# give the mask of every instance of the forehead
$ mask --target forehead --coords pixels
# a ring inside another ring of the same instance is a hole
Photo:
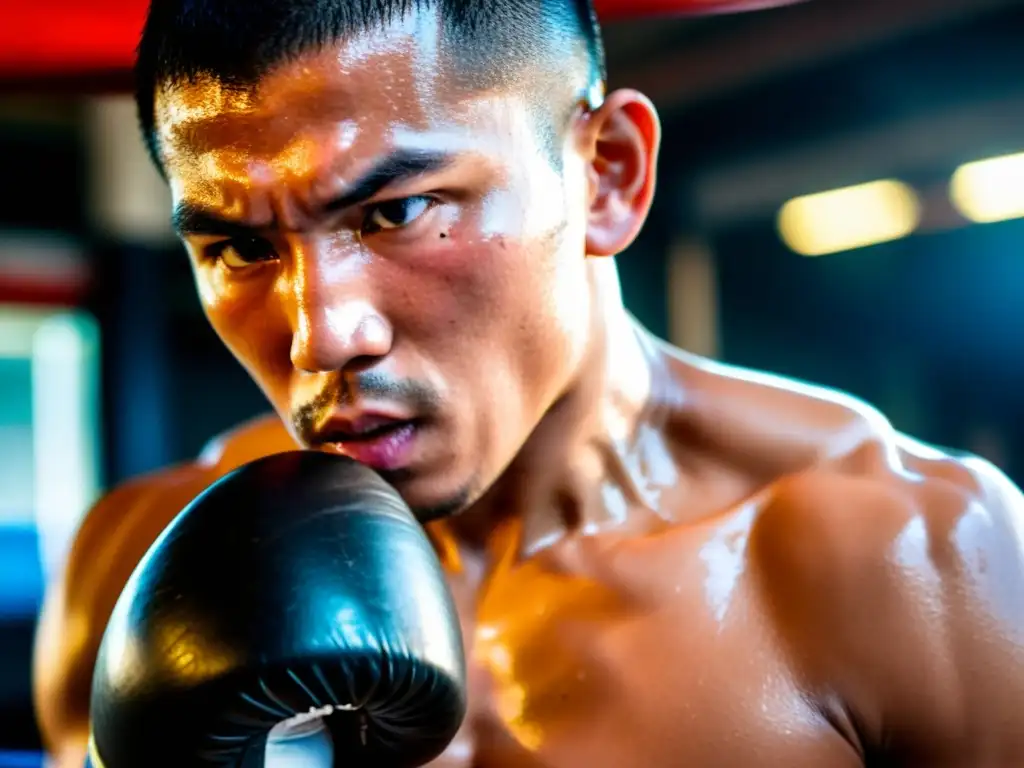
[[[331,173],[338,164],[379,155],[399,146],[412,149],[443,149],[450,152],[476,151],[529,141],[533,132],[523,94],[514,81],[489,89],[474,87],[456,75],[434,11],[411,12],[382,28],[370,30],[319,51],[311,52],[272,70],[251,88],[231,88],[211,78],[164,88],[156,94],[155,124],[168,175],[177,197],[183,193],[182,185],[252,182],[255,178],[316,177]],[[524,67],[522,85],[529,76]]]

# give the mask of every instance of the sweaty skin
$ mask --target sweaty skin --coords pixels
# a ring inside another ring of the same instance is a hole
[[[881,414],[846,396],[698,359],[654,340],[622,308],[613,260],[635,239],[651,204],[659,136],[655,109],[635,91],[615,91],[594,109],[578,109],[565,132],[560,168],[540,146],[529,76],[487,93],[452,82],[427,11],[278,68],[248,92],[226,91],[212,81],[161,89],[157,115],[166,168],[204,309],[217,333],[266,394],[276,413],[221,438],[197,461],[130,482],[103,499],[87,516],[43,611],[36,660],[37,707],[46,740],[60,767],[81,766],[88,732],[88,691],[100,635],[129,573],[164,526],[207,484],[247,461],[299,445],[356,455],[379,468],[423,519],[449,577],[463,624],[469,663],[470,709],[463,731],[435,766],[489,768],[621,768],[625,766],[919,766],[956,768],[1024,765],[1024,623],[1021,494],[998,470],[976,458],[953,458],[896,433]],[[408,171],[362,200],[351,195],[356,180],[398,150]],[[399,424],[374,441],[346,441],[344,433]]]

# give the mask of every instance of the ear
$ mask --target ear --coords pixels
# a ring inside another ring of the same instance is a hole
[[[586,243],[588,256],[613,256],[625,250],[637,237],[649,213],[655,189],[656,168],[661,136],[660,121],[655,108],[648,98],[636,91],[626,89],[612,92],[598,109],[588,114],[580,124],[579,148],[587,162],[588,225]]]

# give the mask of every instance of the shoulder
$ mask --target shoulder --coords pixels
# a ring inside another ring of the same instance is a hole
[[[297,444],[288,432],[282,422],[275,416],[269,415],[255,418],[236,426],[211,440],[205,447],[198,458],[197,463],[212,470],[219,476],[227,473],[249,462],[274,454],[297,449]]]
[[[989,764],[996,755],[1006,764],[1024,764],[1024,528],[1024,500],[1019,489],[994,465],[977,457],[937,449],[900,434],[881,413],[849,395],[773,376],[712,364],[699,366],[696,375],[700,434],[721,446],[716,452],[756,480],[760,489],[747,509],[747,571],[771,627],[807,694],[820,702],[832,721],[843,721],[871,747],[902,764]]]
[[[882,413],[859,399],[838,391],[780,377],[715,364],[702,367],[697,409],[702,411],[705,431],[720,430],[725,436],[721,442],[736,449],[766,483],[758,523],[763,545],[796,556],[801,542],[814,541],[816,551],[831,544],[865,555],[861,548],[886,554],[898,535],[907,533],[907,526],[922,526],[929,535],[946,537],[953,546],[970,547],[970,541],[952,533],[987,520],[1001,531],[1017,535],[1017,519],[1022,515],[1021,492],[1000,470],[982,458],[932,447],[898,432]],[[797,543],[785,535],[794,524],[806,534]]]
[[[890,578],[918,579],[926,574],[935,579],[977,577],[974,584],[984,583],[1001,562],[1019,567],[1024,539],[1024,496],[1000,470],[986,460],[964,454],[953,455],[890,431],[872,434],[848,452],[778,479],[767,491],[752,534],[768,565],[776,562],[790,567],[790,572],[813,578],[841,579],[851,567],[862,577],[879,568]]]
[[[238,426],[212,440],[197,459],[130,480],[116,487],[99,501],[84,518],[70,551],[65,576],[70,586],[84,584],[102,574],[117,581],[122,574],[94,567],[97,561],[115,564],[123,562],[130,571],[162,530],[196,495],[222,476],[248,462],[287,449],[288,437],[277,418],[260,418]]]
[[[212,440],[197,459],[130,480],[118,486],[102,497],[84,517],[68,555],[63,577],[69,594],[90,593],[89,585],[100,579],[123,583],[121,569],[132,570],[141,556],[168,523],[198,494],[217,479],[244,464],[270,454],[295,448],[280,422],[274,417],[264,417],[238,426]],[[103,562],[107,567],[97,569],[96,562]]]
[[[789,536],[778,537],[796,525],[803,533],[801,540],[818,552],[823,547],[860,558],[873,553],[889,558],[897,554],[892,548],[918,535],[966,552],[981,543],[976,535],[966,536],[967,531],[981,532],[976,526],[997,527],[1003,533],[1016,533],[1017,520],[1021,513],[1021,492],[992,464],[978,457],[948,454],[893,433],[870,436],[847,453],[782,477],[766,492],[761,518],[762,544],[778,554],[798,555]]]
[[[70,730],[87,727],[89,692],[94,661],[105,626],[123,587],[136,565],[162,530],[191,500],[218,478],[249,461],[293,447],[281,423],[276,418],[261,418],[237,427],[212,441],[198,459],[127,481],[103,496],[83,518],[61,572],[48,589],[37,634],[34,664],[35,696],[41,726],[49,743],[57,742]]]
[[[977,457],[950,455],[883,428],[843,455],[779,480],[768,493],[751,533],[751,551],[776,624],[808,685],[840,695],[865,738],[927,762],[934,756],[962,754],[968,762],[981,756],[973,750],[984,742],[1023,749],[1017,727],[1005,731],[1000,724],[1015,723],[1024,705],[1024,605],[1019,597],[1024,589],[1024,504],[1019,490],[993,465]]]

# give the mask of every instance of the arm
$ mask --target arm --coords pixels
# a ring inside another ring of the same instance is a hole
[[[1020,493],[997,469],[977,459],[909,460],[899,473],[888,469],[857,476],[823,473],[793,480],[777,495],[756,539],[777,622],[806,685],[835,715],[832,721],[847,722],[863,755],[899,765],[972,766],[1024,764],[1024,504]]]
[[[198,465],[188,465],[130,482],[103,498],[84,518],[63,569],[47,592],[37,631],[33,671],[35,707],[44,742],[58,768],[82,768],[89,734],[89,703],[93,667],[105,627],[118,596],[136,564],[169,521],[213,479],[208,468]]]

